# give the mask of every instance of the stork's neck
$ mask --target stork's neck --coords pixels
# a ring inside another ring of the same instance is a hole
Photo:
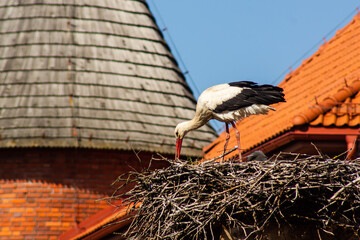
[[[189,131],[199,128],[208,122],[209,119],[202,117],[204,118],[198,117],[200,116],[196,114],[193,119],[192,119],[188,121],[184,122],[185,128],[186,128],[188,132]]]

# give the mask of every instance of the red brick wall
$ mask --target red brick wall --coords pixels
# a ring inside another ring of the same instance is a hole
[[[0,239],[57,239],[59,235],[100,210],[109,205],[104,201],[95,201],[113,193],[113,189],[109,185],[122,173],[135,169],[141,169],[141,165],[133,152],[129,152],[83,149],[37,149],[33,148],[23,149],[0,149]],[[139,156],[146,167],[151,154],[143,152]],[[152,165],[156,168],[164,166],[164,162],[155,161]]]

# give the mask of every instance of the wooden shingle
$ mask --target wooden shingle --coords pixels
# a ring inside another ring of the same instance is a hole
[[[161,33],[145,1],[127,0],[98,1],[94,0],[79,1],[61,0],[46,0],[42,1],[30,0],[21,1],[13,0],[0,4],[0,147],[80,147],[126,149],[131,149],[169,153],[174,152],[175,138],[173,132],[177,123],[192,118],[196,102],[188,85]],[[216,134],[209,124],[190,134],[183,142],[184,154],[197,156],[201,154],[202,148],[213,140]]]

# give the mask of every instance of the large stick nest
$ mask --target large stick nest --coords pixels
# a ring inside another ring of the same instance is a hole
[[[125,236],[130,239],[218,239],[220,234],[227,234],[227,239],[280,239],[287,231],[294,236],[297,230],[303,234],[299,239],[330,239],[335,239],[340,235],[342,239],[359,238],[360,214],[360,160],[348,161],[331,159],[320,155],[312,156],[289,154],[280,154],[264,161],[252,161],[241,163],[234,162],[193,164],[181,161],[171,161],[171,166],[162,170],[128,173],[128,175],[119,177],[118,181],[125,181],[125,185],[131,182],[137,183],[133,189],[124,194],[120,194],[114,197],[126,198],[125,203],[142,203],[140,207],[132,209],[133,213],[133,220]],[[278,236],[271,238],[271,234]]]

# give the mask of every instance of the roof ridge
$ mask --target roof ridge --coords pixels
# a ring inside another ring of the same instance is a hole
[[[294,126],[302,125],[310,122],[315,119],[320,115],[330,110],[336,105],[340,102],[346,101],[345,100],[349,97],[350,97],[354,95],[360,91],[360,79],[357,79],[350,85],[342,88],[335,94],[326,98],[320,103],[316,103],[315,107],[311,106],[303,112],[297,115],[293,118],[292,122]]]

